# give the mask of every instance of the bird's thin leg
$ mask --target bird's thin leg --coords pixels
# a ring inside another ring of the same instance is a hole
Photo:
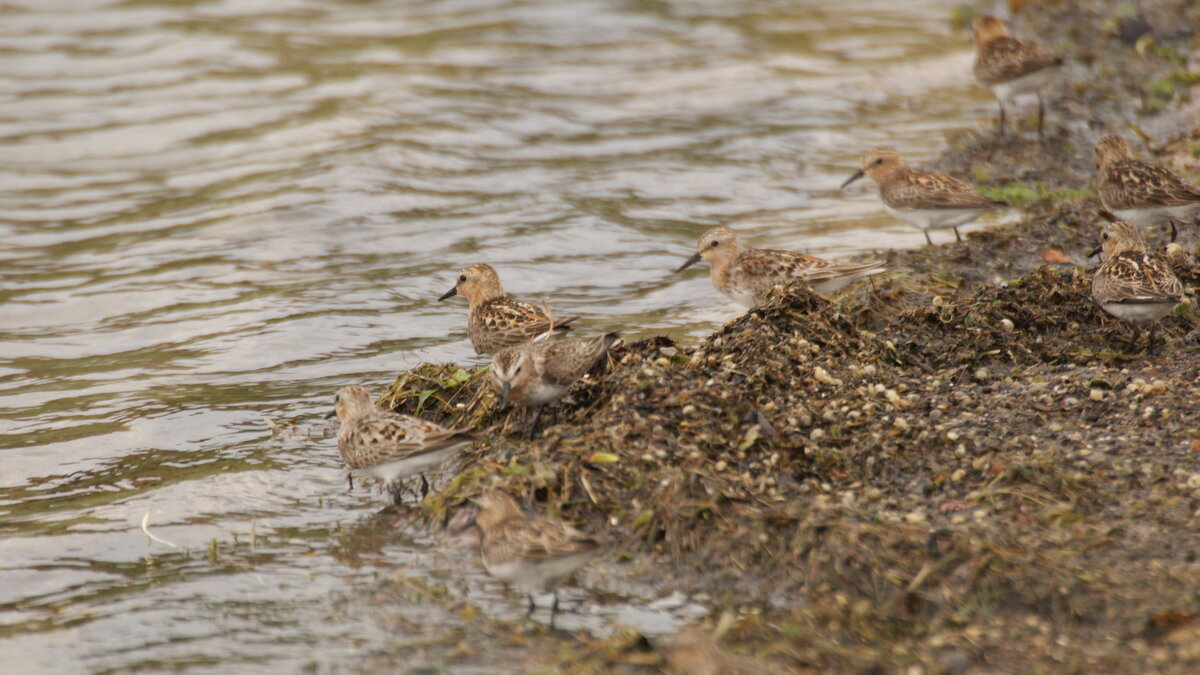
[[[998,123],[999,135],[1003,137],[1006,133],[1006,113],[1002,99],[999,103],[999,116]]]
[[[528,432],[528,440],[533,440],[535,436],[542,411],[542,406],[538,405],[535,409],[532,421],[531,421]]]
[[[402,485],[395,483],[387,483],[387,490],[391,496],[392,500],[395,505],[403,505],[403,490]]]
[[[1173,243],[1176,241],[1177,235],[1177,229],[1176,222],[1173,218],[1169,222],[1171,230],[1170,242]]]
[[[1043,139],[1044,119],[1044,104],[1041,92],[1039,89],[1037,93],[1038,103],[1038,135],[1039,141]]]
[[[1124,346],[1122,351],[1127,354],[1131,353],[1131,349],[1135,346],[1140,336],[1140,328],[1135,324],[1131,326],[1131,336],[1127,343]]]
[[[353,474],[348,472],[347,474],[348,486],[348,491],[352,492],[354,487],[353,478]]]
[[[528,604],[527,617],[532,616],[535,609],[535,606],[532,592],[527,596]]]
[[[927,244],[932,247],[933,245],[928,229],[923,229],[923,233],[927,241]]]
[[[1149,336],[1147,349],[1148,353],[1154,353],[1156,349],[1156,340],[1158,328],[1158,323],[1156,322],[1151,325]]]
[[[429,486],[424,474],[420,474],[421,486],[421,497],[422,501],[427,497],[429,490]]]
[[[554,625],[555,618],[558,611],[559,601],[556,591],[552,591],[553,595],[553,601],[551,609],[550,620],[550,628],[553,629]]]
[[[961,236],[957,227],[953,227],[953,230],[956,236],[956,241],[958,242],[962,242],[963,240]]]

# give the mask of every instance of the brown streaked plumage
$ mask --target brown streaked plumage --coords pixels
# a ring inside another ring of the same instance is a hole
[[[1000,19],[990,16],[980,16],[973,22],[972,29],[976,50],[973,72],[980,84],[991,89],[998,99],[1000,111],[999,125],[1002,135],[1005,129],[1005,101],[1020,93],[1036,92],[1038,99],[1038,135],[1042,137],[1044,124],[1044,106],[1040,90],[1055,76],[1059,66],[1063,63],[1062,58],[1033,41],[1018,40],[1010,36],[1006,26]]]
[[[532,592],[536,590],[553,590],[600,551],[600,543],[565,523],[537,515],[527,515],[509,494],[499,489],[493,489],[478,498],[479,511],[475,521],[481,533],[480,550],[484,566],[488,573],[529,594],[529,613],[534,611]],[[558,598],[555,592],[550,621],[552,626],[558,607]]]
[[[572,329],[568,324],[580,318],[575,316],[552,320],[540,307],[518,300],[506,294],[494,269],[489,264],[477,263],[461,269],[454,288],[439,297],[439,302],[455,295],[462,295],[469,302],[468,335],[477,354],[487,354],[494,353],[505,347],[527,342],[552,329],[556,335]]]
[[[885,209],[892,215],[921,229],[930,245],[929,229],[953,228],[957,239],[962,241],[957,227],[973,220],[990,210],[1009,205],[1005,202],[987,197],[961,181],[941,173],[910,167],[897,150],[890,146],[879,146],[865,151],[861,157],[860,168],[842,184],[842,188],[867,175],[877,184],[880,197]]]
[[[491,389],[502,397],[502,406],[511,401],[523,406],[536,407],[536,412],[529,429],[531,436],[536,429],[542,406],[559,400],[574,382],[584,376],[608,351],[621,337],[617,331],[605,335],[582,339],[568,339],[542,340],[505,348],[496,354],[489,368],[488,378]]]
[[[1144,227],[1170,225],[1172,242],[1176,235],[1176,222],[1192,223],[1200,214],[1200,187],[1189,184],[1175,173],[1163,167],[1134,158],[1128,146],[1120,136],[1110,135],[1099,140],[1095,148],[1099,178],[1098,183],[1100,197],[1106,209],[1120,219]]]
[[[1107,225],[1102,229],[1101,242],[1092,255],[1103,251],[1106,258],[1093,275],[1092,296],[1096,303],[1106,312],[1119,319],[1135,324],[1133,336],[1127,348],[1138,338],[1137,324],[1157,321],[1171,312],[1181,301],[1184,289],[1164,256],[1149,254],[1137,228],[1130,223],[1118,221]],[[1153,344],[1154,336],[1153,330],[1149,341]]]
[[[363,387],[351,385],[340,389],[335,398],[335,413],[341,424],[338,437],[339,454],[351,472],[380,479],[392,490],[396,481],[434,469],[475,439],[474,434],[462,429],[447,429],[437,424],[418,418],[377,409],[367,391]]]
[[[827,294],[839,290],[854,280],[885,271],[883,262],[833,262],[809,255],[788,250],[743,248],[736,233],[727,228],[717,227],[707,231],[698,240],[696,253],[675,271],[679,272],[702,260],[709,262],[712,282],[715,289],[746,307],[753,307],[761,303],[768,292],[776,286],[806,281],[819,293]]]

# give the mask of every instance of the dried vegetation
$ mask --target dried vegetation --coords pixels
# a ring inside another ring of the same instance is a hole
[[[1196,643],[1180,638],[1197,629],[1195,531],[1200,522],[1200,353],[1196,312],[1184,311],[1163,322],[1168,344],[1155,354],[1123,353],[1124,331],[1090,303],[1087,275],[1076,269],[1041,268],[1007,285],[987,285],[951,298],[911,288],[913,276],[887,280],[877,289],[832,304],[801,287],[725,326],[692,350],[661,337],[621,347],[555,411],[557,418],[533,443],[522,440],[525,415],[500,411],[480,372],[427,365],[402,376],[387,398],[402,410],[491,431],[458,475],[425,503],[433,519],[494,481],[526,493],[614,542],[613,560],[648,562],[630,566],[670,587],[706,592],[720,608],[768,607],[766,615],[742,622],[742,637],[778,667],[858,669],[918,662],[938,669],[956,664],[1057,667],[1058,661],[1118,670],[1143,658],[1200,659]],[[932,298],[894,316],[888,297]]]

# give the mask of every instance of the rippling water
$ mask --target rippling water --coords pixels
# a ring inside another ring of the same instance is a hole
[[[923,238],[884,215],[868,185],[838,191],[863,147],[889,141],[918,161],[936,155],[946,130],[985,124],[991,101],[970,80],[967,36],[949,30],[946,1],[746,2],[449,0],[438,2],[9,0],[0,9],[0,556],[0,670],[67,672],[142,669],[335,669],[445,629],[427,606],[392,607],[390,619],[363,611],[366,591],[399,575],[451,586],[491,613],[517,613],[522,608],[479,574],[472,559],[378,522],[379,497],[345,490],[332,439],[320,420],[337,386],[362,382],[380,391],[397,371],[423,360],[468,360],[464,302],[434,302],[464,264],[485,260],[498,268],[509,290],[584,317],[584,329],[697,336],[737,313],[700,272],[673,275],[705,227],[729,223],[757,242],[835,256],[862,249],[917,245]],[[598,609],[603,621],[655,623],[628,607]],[[273,438],[262,417],[299,422],[301,434]],[[152,532],[179,547],[149,541],[140,528],[146,514]],[[439,651],[427,648],[409,661],[438,663]]]

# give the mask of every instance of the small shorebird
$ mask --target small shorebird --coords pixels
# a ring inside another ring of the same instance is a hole
[[[481,533],[480,550],[484,566],[488,573],[527,593],[530,615],[534,612],[533,590],[549,590],[554,593],[550,622],[551,628],[558,609],[558,598],[555,588],[591,559],[601,548],[596,540],[561,522],[537,515],[526,515],[510,494],[494,488],[475,500],[480,509],[474,520]]]
[[[571,329],[569,324],[580,317],[574,316],[555,321],[542,309],[530,303],[519,301],[506,294],[494,269],[489,264],[477,263],[461,269],[454,287],[437,299],[443,301],[455,295],[462,295],[469,302],[468,335],[477,354],[488,354],[496,352],[505,347],[529,341],[538,336],[551,330],[558,335]]]
[[[876,183],[885,209],[888,213],[921,229],[928,243],[932,245],[928,229],[953,228],[957,241],[963,241],[957,227],[973,220],[989,210],[1009,206],[1006,202],[987,197],[966,184],[945,174],[910,167],[894,147],[880,146],[865,151],[861,157],[861,168],[854,172],[840,187],[844,188],[866,175]]]
[[[1171,230],[1171,241],[1175,240],[1177,233],[1176,222],[1193,222],[1200,214],[1200,188],[1188,183],[1172,171],[1151,163],[1135,159],[1124,140],[1120,136],[1110,135],[1099,140],[1095,148],[1099,178],[1099,194],[1105,208],[1120,219],[1142,227],[1153,227],[1169,223]]]
[[[1184,291],[1183,286],[1164,257],[1149,255],[1142,237],[1135,226],[1126,222],[1118,221],[1107,225],[1102,229],[1101,242],[1088,256],[1093,257],[1103,251],[1106,258],[1093,275],[1092,298],[1105,312],[1121,320],[1133,324],[1133,336],[1124,349],[1131,348],[1139,336],[1139,323],[1156,322],[1171,312],[1181,301]],[[1153,346],[1157,322],[1151,327],[1148,348]]]
[[[751,308],[761,303],[765,295],[775,286],[803,281],[809,283],[816,292],[823,294],[833,293],[855,280],[885,271],[883,262],[833,262],[809,255],[788,250],[743,248],[736,233],[727,228],[717,227],[707,231],[698,240],[696,253],[677,269],[677,273],[703,260],[709,261],[711,278],[714,288],[743,306]]]
[[[511,401],[521,406],[535,407],[535,414],[530,426],[530,436],[535,431],[543,405],[556,401],[564,395],[572,383],[585,375],[608,351],[621,336],[617,331],[605,335],[582,339],[566,339],[544,340],[508,347],[496,354],[488,371],[489,383],[493,391],[502,396],[501,408]]]
[[[400,498],[395,482],[420,473],[423,487],[427,489],[424,473],[440,466],[475,438],[474,434],[462,429],[447,429],[434,423],[417,418],[377,409],[365,388],[351,385],[340,389],[335,397],[335,411],[326,417],[338,416],[341,425],[338,437],[338,452],[352,474],[370,476],[383,481],[396,500]]]
[[[976,58],[973,65],[974,76],[980,84],[992,90],[999,102],[999,124],[1001,135],[1005,130],[1005,102],[1020,93],[1036,92],[1038,100],[1038,137],[1042,138],[1044,125],[1044,104],[1040,90],[1057,75],[1063,59],[1035,42],[1019,40],[1011,37],[1004,22],[997,18],[989,16],[980,16],[972,24],[973,39],[976,45]]]

